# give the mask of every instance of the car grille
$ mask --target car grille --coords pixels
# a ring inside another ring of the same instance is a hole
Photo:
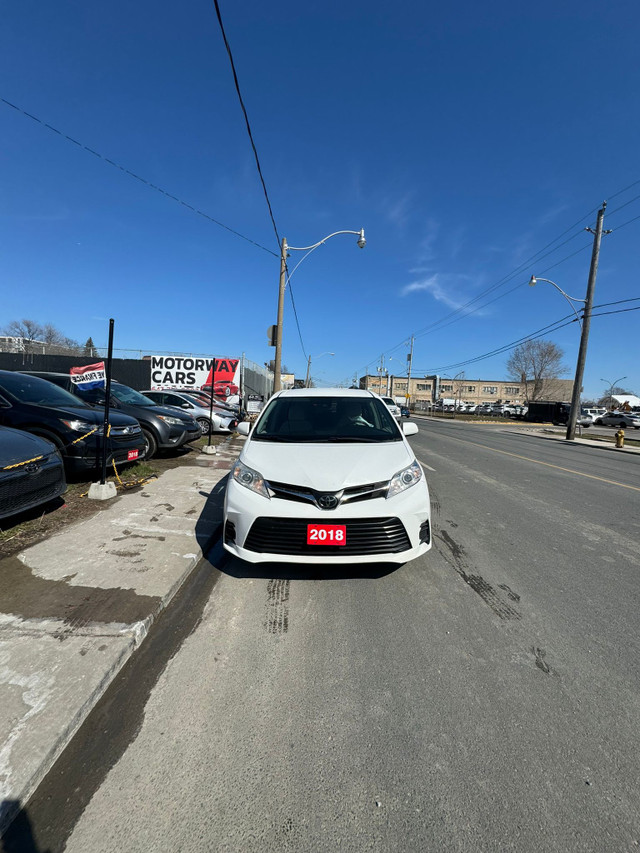
[[[275,482],[269,480],[267,484],[271,498],[275,498],[311,504],[323,510],[334,510],[340,505],[353,502],[385,497],[389,486],[389,481],[385,481],[346,488],[335,492],[314,490],[308,487]],[[337,500],[333,506],[323,506],[319,499],[331,495]]]
[[[109,437],[116,442],[125,442],[130,443],[132,439],[140,435],[142,431],[139,425],[132,426],[118,427],[111,426]]]
[[[47,468],[44,462],[37,472],[31,473],[20,469],[0,475],[0,516],[17,513],[33,505],[50,500],[58,496],[64,490],[64,475],[62,466],[57,464],[50,464]]]
[[[306,541],[309,519],[304,519],[269,517],[259,517],[253,524],[244,545],[246,549],[254,552],[307,556],[318,555],[329,557],[333,555],[373,555],[404,552],[412,546],[402,521],[395,517],[356,519],[331,519],[331,523],[346,524],[346,544],[341,546],[325,545],[308,545]]]

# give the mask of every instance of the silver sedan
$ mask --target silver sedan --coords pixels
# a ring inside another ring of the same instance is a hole
[[[214,406],[212,412],[208,405],[186,393],[170,390],[150,390],[142,393],[160,405],[173,407],[189,413],[199,424],[203,434],[208,434],[210,430],[219,433],[228,433],[233,431],[237,425],[237,418],[233,413]]]
[[[632,427],[636,429],[640,429],[640,413],[636,412],[609,412],[600,416],[595,420],[595,424],[609,426],[628,427]]]

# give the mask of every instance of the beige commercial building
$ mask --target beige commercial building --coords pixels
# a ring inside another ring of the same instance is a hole
[[[391,375],[381,376],[376,374],[363,376],[359,382],[360,388],[367,389],[384,396],[408,399],[412,407],[425,408],[443,399],[476,404],[489,403],[525,403],[532,398],[534,391],[534,381],[518,382],[514,381],[458,378],[454,379],[438,375],[406,378]],[[570,401],[574,382],[570,379],[543,380],[542,385],[535,394],[536,399]]]

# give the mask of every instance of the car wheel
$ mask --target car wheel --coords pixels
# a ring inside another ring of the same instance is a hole
[[[152,458],[156,454],[157,450],[157,442],[153,434],[150,430],[143,428],[142,430],[145,443],[145,459],[148,460]]]
[[[595,426],[596,425],[602,425],[602,421],[599,418],[594,421]]]
[[[201,429],[203,435],[208,435],[210,428],[210,422],[206,417],[201,417],[196,419]]]

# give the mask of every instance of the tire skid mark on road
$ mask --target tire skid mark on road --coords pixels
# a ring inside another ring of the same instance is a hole
[[[499,618],[505,620],[521,620],[521,614],[516,608],[501,598],[500,593],[480,575],[471,574],[465,559],[465,551],[463,546],[456,542],[447,531],[443,530],[438,533],[434,533],[434,538],[439,540],[445,546],[446,550],[436,544],[437,550],[441,555],[455,570],[469,587],[474,590]],[[508,596],[513,600],[519,600],[519,596],[508,588]],[[449,558],[453,557],[453,563]]]
[[[536,667],[546,674],[555,674],[551,668],[545,659],[546,655],[545,649],[533,646],[531,649],[535,659],[535,663]]]
[[[290,579],[272,579],[268,581],[267,590],[266,615],[264,625],[268,633],[275,634],[283,634],[287,633],[289,625],[289,609]]]

